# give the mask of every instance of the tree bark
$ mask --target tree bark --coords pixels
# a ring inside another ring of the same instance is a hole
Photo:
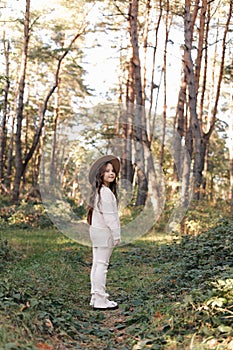
[[[187,82],[189,95],[188,104],[190,116],[190,121],[192,133],[193,141],[194,163],[193,169],[194,177],[194,188],[195,190],[194,195],[194,199],[199,199],[199,190],[201,185],[202,177],[202,172],[204,164],[202,159],[204,159],[203,154],[205,154],[200,125],[198,120],[197,113],[197,101],[196,84],[194,71],[194,67],[191,53],[192,47],[192,40],[193,34],[191,26],[192,23],[191,18],[191,14],[190,10],[191,6],[190,0],[185,0],[184,22],[185,34],[185,42],[184,57],[186,78]]]
[[[194,7],[194,14],[192,17],[190,12],[191,6],[190,0],[185,0],[184,22],[185,34],[185,46],[184,53],[185,71],[187,80],[189,95],[188,105],[190,114],[190,118],[193,142],[194,162],[193,170],[194,174],[194,199],[200,199],[200,188],[202,183],[206,152],[206,148],[215,126],[218,105],[224,68],[226,45],[226,40],[232,13],[232,0],[229,4],[229,10],[224,31],[222,43],[222,53],[220,66],[220,70],[218,78],[217,88],[214,106],[211,115],[209,123],[209,130],[205,133],[202,129],[201,121],[197,118],[197,100],[198,82],[194,72],[194,67],[191,52],[192,48],[193,26],[193,20],[197,11]],[[198,0],[197,0],[195,6],[198,6]],[[202,38],[199,42],[203,42]]]
[[[202,61],[203,51],[204,40],[205,28],[206,18],[207,4],[207,0],[202,0],[202,3],[200,16],[200,20],[198,34],[199,32],[198,40],[198,44],[197,57],[195,63],[195,75],[196,91],[196,95],[198,92],[199,84]]]
[[[226,49],[227,35],[229,31],[229,27],[230,25],[233,12],[233,3],[231,0],[229,3],[229,9],[225,26],[222,43],[222,51],[221,56],[220,69],[218,77],[218,81],[217,85],[215,102],[214,105],[210,120],[210,124],[209,131],[204,135],[205,139],[209,139],[214,129],[215,125],[217,112],[218,110],[218,106],[221,90],[221,86],[223,78],[224,69],[225,61]]]
[[[121,165],[121,179],[123,179],[122,185],[123,189],[131,193],[134,174],[134,170],[132,162],[132,139],[133,127],[132,122],[133,124],[134,106],[135,95],[134,76],[134,66],[131,59],[132,55],[131,53],[130,58],[128,65],[128,76],[126,86],[126,111],[120,111],[120,123],[122,127],[123,148],[122,152]]]
[[[138,30],[138,0],[132,0],[129,5],[129,27],[130,37],[132,49],[132,56],[131,61],[134,68],[134,75],[135,97],[136,107],[134,110],[133,131],[133,135],[135,148],[135,162],[137,166],[137,178],[138,190],[136,202],[136,206],[143,206],[146,202],[148,186],[147,182],[145,166],[145,161],[144,148],[143,143],[145,138],[147,139],[146,123],[145,114],[143,94],[141,71],[141,66],[139,53]]]
[[[210,2],[207,7],[207,14],[204,39],[204,48],[203,46],[204,54],[204,70],[202,80],[202,84],[200,101],[199,114],[199,120],[201,123],[202,125],[202,119],[203,115],[205,98],[206,92],[207,75],[208,59],[208,42],[209,30],[211,14],[210,11]]]
[[[22,151],[22,144],[21,140],[22,126],[23,115],[24,105],[24,95],[26,74],[28,53],[29,35],[30,27],[29,29],[30,13],[30,0],[26,0],[25,22],[24,25],[24,40],[22,56],[21,61],[21,65],[19,77],[19,88],[18,103],[16,119],[17,126],[15,142],[16,147],[15,162],[15,173],[13,193],[13,200],[17,203],[19,196],[21,178],[23,174]]]
[[[172,20],[171,20],[169,24],[169,15],[170,9],[169,4],[169,0],[167,0],[166,3],[166,9],[165,30],[165,39],[164,48],[163,61],[164,59],[163,70],[164,93],[163,106],[163,120],[162,135],[160,153],[160,164],[162,167],[164,159],[165,138],[166,133],[167,115],[167,50],[169,35],[170,28]]]
[[[35,134],[33,140],[32,145],[29,151],[25,157],[22,170],[25,171],[27,165],[33,155],[34,152],[38,144],[44,124],[45,120],[45,115],[47,111],[48,105],[48,103],[50,99],[57,87],[59,83],[59,79],[61,67],[62,62],[70,51],[72,47],[75,42],[82,34],[84,30],[84,28],[76,34],[71,41],[69,45],[59,59],[58,62],[55,74],[55,80],[54,84],[49,91],[44,101],[44,102],[42,110],[40,114],[40,118],[38,126]]]
[[[13,199],[17,202],[19,198],[19,194],[20,186],[21,179],[26,169],[28,163],[31,159],[38,145],[44,124],[49,101],[51,97],[56,89],[59,83],[59,77],[62,63],[65,58],[70,51],[72,47],[75,42],[83,33],[87,25],[84,25],[72,39],[70,43],[58,60],[57,66],[55,74],[55,80],[54,84],[49,91],[44,101],[43,106],[41,111],[38,125],[35,133],[33,139],[32,144],[28,152],[22,160],[21,133],[23,113],[23,100],[25,79],[26,69],[26,61],[28,48],[29,30],[29,5],[26,9],[25,28],[25,40],[23,53],[22,66],[22,70],[19,88],[19,105],[17,113],[17,122],[16,145],[16,171],[14,185],[13,195]],[[27,0],[27,5],[31,3]]]
[[[54,93],[55,100],[54,103],[54,109],[53,128],[53,134],[52,151],[50,165],[50,178],[52,184],[54,181],[54,176],[56,176],[55,163],[55,159],[57,144],[57,129],[59,114],[59,90],[60,78],[58,84],[58,85]]]
[[[179,92],[178,97],[178,101],[176,111],[176,115],[174,123],[175,136],[174,143],[174,159],[175,163],[174,166],[173,181],[173,185],[172,192],[175,193],[177,189],[178,185],[179,178],[181,178],[182,174],[183,164],[184,160],[182,156],[182,142],[188,141],[187,122],[187,112],[186,114],[187,96],[186,97],[187,85],[186,76],[184,73],[184,60],[183,62],[183,67],[181,75],[181,83]],[[186,193],[188,191],[188,187],[183,188],[183,193]],[[185,180],[186,185],[190,183]],[[191,150],[188,151],[191,157]],[[182,201],[185,201],[184,196]],[[185,176],[186,178],[187,171]]]
[[[9,41],[7,41],[5,37],[5,33],[4,31],[3,38],[4,51],[5,63],[5,78],[4,97],[2,111],[3,109],[1,126],[0,133],[0,183],[1,185],[4,181],[4,175],[5,161],[6,157],[5,155],[7,139],[7,127],[6,127],[8,111],[8,96],[10,87],[9,72],[9,56],[10,46]],[[0,190],[1,192],[1,187]]]
[[[143,36],[143,47],[144,51],[143,66],[143,75],[142,73],[143,80],[143,84],[142,88],[143,94],[143,99],[145,102],[146,98],[146,86],[147,76],[146,78],[147,72],[147,55],[148,41],[148,37],[150,21],[151,4],[151,0],[147,0],[146,7],[146,14]]]
[[[156,22],[155,33],[155,41],[153,49],[153,54],[152,69],[150,87],[150,92],[148,117],[149,121],[148,126],[149,124],[149,131],[148,129],[149,134],[149,138],[150,144],[152,140],[154,135],[155,121],[159,91],[161,80],[159,84],[155,84],[155,69],[156,55],[158,43],[158,34],[162,17],[162,11],[163,13],[162,4],[162,0],[159,0],[159,14],[158,18]],[[157,96],[154,110],[154,114],[152,118],[152,111],[154,99],[154,91],[157,91]],[[162,79],[162,74],[161,77]]]

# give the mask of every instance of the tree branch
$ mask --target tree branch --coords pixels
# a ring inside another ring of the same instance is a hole
[[[44,124],[46,111],[47,111],[48,103],[50,99],[58,85],[59,81],[59,76],[62,62],[70,51],[72,47],[75,42],[84,32],[86,28],[87,24],[83,26],[82,30],[77,33],[73,38],[68,46],[65,50],[64,52],[58,60],[57,66],[55,74],[55,80],[54,84],[49,91],[44,101],[43,107],[41,112],[38,126],[35,134],[33,140],[32,145],[30,149],[26,155],[24,159],[23,167],[22,172],[24,173],[26,167],[28,163],[32,157],[37,146],[41,135]]]
[[[226,23],[223,37],[222,48],[222,53],[220,69],[218,82],[215,102],[210,122],[210,126],[209,130],[204,136],[207,140],[209,139],[214,129],[216,120],[217,111],[220,94],[222,81],[224,72],[225,57],[226,51],[226,42],[227,35],[229,31],[229,26],[231,21],[233,6],[232,1],[230,1],[230,4],[229,11]]]

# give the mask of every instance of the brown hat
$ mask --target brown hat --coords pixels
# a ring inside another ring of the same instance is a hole
[[[118,158],[113,155],[105,155],[94,162],[91,167],[89,173],[89,182],[92,184],[95,179],[97,172],[105,163],[110,162],[112,163],[117,175],[119,174],[120,168],[120,162]]]

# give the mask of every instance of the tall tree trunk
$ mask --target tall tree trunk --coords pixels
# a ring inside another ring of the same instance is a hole
[[[70,51],[72,47],[75,42],[83,33],[87,25],[82,25],[82,26],[76,35],[71,39],[70,43],[58,60],[58,61],[55,73],[55,80],[54,84],[48,92],[45,98],[42,109],[40,115],[39,122],[35,133],[33,139],[32,144],[28,152],[22,162],[21,137],[21,133],[22,119],[18,118],[16,141],[16,163],[18,167],[15,177],[14,189],[13,194],[14,201],[18,201],[19,195],[20,182],[23,175],[26,169],[28,163],[31,159],[36,149],[39,142],[44,125],[46,112],[47,112],[48,104],[50,99],[57,87],[59,83],[59,79],[62,62]],[[21,107],[18,111],[17,116],[20,116],[23,111],[23,107],[22,98],[23,98],[22,93],[19,92],[19,96],[21,96],[19,105]],[[25,20],[25,26],[27,26]],[[30,3],[29,0],[26,1]]]
[[[10,46],[9,41],[7,41],[5,37],[5,33],[4,31],[3,38],[4,51],[5,63],[5,78],[4,97],[2,110],[2,119],[0,131],[0,185],[3,183],[4,179],[5,159],[6,159],[5,150],[6,152],[7,131],[6,122],[7,124],[8,106],[8,97],[10,85],[9,74],[9,56]],[[2,190],[0,187],[0,191]]]
[[[206,148],[215,126],[217,111],[221,88],[221,84],[223,77],[226,47],[226,42],[227,34],[229,31],[229,26],[232,15],[232,0],[229,4],[229,9],[223,35],[222,46],[222,53],[218,78],[217,88],[214,106],[210,118],[208,132],[204,133],[202,126],[197,117],[197,92],[198,90],[196,78],[194,72],[194,67],[191,54],[193,31],[192,33],[193,25],[193,19],[197,10],[194,7],[194,14],[192,17],[190,12],[191,4],[190,0],[185,0],[184,22],[185,32],[185,48],[184,53],[185,69],[187,80],[189,95],[189,102],[188,100],[193,141],[194,163],[193,169],[194,173],[194,188],[195,186],[194,198],[199,200],[200,192],[200,187],[202,183],[202,179],[206,153]],[[196,6],[198,6],[198,0],[196,0]]]
[[[129,5],[129,27],[130,37],[132,49],[132,56],[131,60],[134,67],[134,75],[135,97],[136,107],[134,112],[133,129],[133,133],[135,149],[135,162],[137,166],[137,176],[138,190],[136,202],[136,206],[143,206],[146,202],[148,186],[145,168],[145,159],[143,141],[146,135],[146,123],[144,105],[143,92],[141,72],[141,66],[139,53],[138,30],[138,8],[139,0],[132,0]]]
[[[210,140],[207,140],[206,145],[204,161],[203,172],[202,183],[202,187],[200,193],[200,199],[201,199],[206,197],[207,179],[207,174],[209,166],[209,156]]]
[[[163,165],[164,157],[165,137],[166,133],[167,115],[167,48],[169,36],[170,27],[172,20],[171,20],[169,24],[169,14],[170,10],[169,5],[169,0],[167,0],[166,3],[166,9],[165,30],[165,36],[164,51],[163,58],[164,62],[163,67],[163,74],[164,80],[163,78],[164,86],[164,90],[163,111],[163,118],[162,137],[161,141],[160,158],[160,163],[161,167]]]
[[[200,19],[198,34],[199,34],[198,39],[198,44],[197,57],[195,63],[195,75],[196,91],[196,95],[198,92],[199,84],[201,68],[203,52],[204,37],[205,31],[206,16],[207,6],[207,0],[202,0],[202,4],[201,8]]]
[[[188,141],[187,122],[187,115],[186,111],[187,101],[186,90],[187,92],[187,85],[186,76],[184,72],[184,63],[183,65],[181,79],[181,83],[179,92],[178,97],[178,101],[176,111],[176,115],[174,123],[175,136],[174,141],[174,159],[175,163],[174,163],[173,186],[172,190],[174,194],[177,190],[179,179],[183,176],[182,171],[183,173],[184,161],[182,151],[182,142]],[[185,203],[185,195],[189,188],[183,184],[183,193],[182,199]],[[184,183],[182,180],[182,183],[187,185],[190,183],[186,179],[188,173],[185,169],[184,179]],[[190,154],[191,157],[191,150],[189,150]],[[176,133],[178,134],[176,137]]]
[[[23,160],[26,156],[29,148],[29,132],[30,128],[29,127],[30,117],[30,113],[28,109],[27,109],[24,114],[25,115],[24,117],[25,123],[24,121],[25,126],[24,130],[24,138],[23,143],[24,149],[22,153],[23,155]],[[26,189],[27,183],[27,173],[25,170],[22,175],[22,189],[23,191]],[[30,93],[29,85],[28,83],[27,90],[27,98],[25,98],[25,105],[28,106],[29,106],[29,102],[30,98],[29,99]]]
[[[134,79],[134,66],[131,59],[132,55],[131,53],[128,65],[128,74],[126,86],[126,111],[120,111],[120,123],[122,127],[122,139],[123,137],[121,164],[121,179],[123,179],[122,184],[122,188],[128,192],[131,192],[134,174],[134,170],[132,162],[132,138],[133,126],[132,128],[134,109],[135,92]]]
[[[51,183],[54,183],[54,176],[56,176],[55,158],[57,145],[57,129],[59,114],[59,89],[60,79],[59,79],[57,88],[56,89],[54,93],[54,109],[53,128],[53,134],[52,149],[50,165],[50,177]]]
[[[199,116],[198,118],[202,125],[202,119],[204,108],[205,97],[206,91],[207,76],[208,58],[208,42],[209,30],[211,15],[210,8],[210,4],[209,2],[207,9],[208,9],[207,14],[206,25],[204,39],[204,53],[205,51],[204,58],[204,69],[202,81],[201,95],[200,99]]]
[[[16,147],[15,160],[15,173],[13,193],[13,200],[18,202],[19,195],[21,178],[23,174],[22,151],[22,144],[21,140],[22,126],[23,115],[24,105],[24,95],[26,74],[28,53],[29,35],[30,27],[29,29],[30,11],[30,0],[26,0],[26,6],[24,28],[24,40],[22,56],[21,61],[21,66],[19,76],[19,88],[18,103],[16,119],[17,126],[15,143]]]
[[[229,4],[229,9],[224,30],[222,44],[222,48],[220,66],[216,91],[215,96],[215,100],[213,108],[210,114],[208,122],[208,126],[209,130],[207,132],[203,133],[203,140],[204,150],[203,159],[202,163],[203,163],[203,171],[205,162],[205,158],[207,154],[206,150],[208,146],[210,138],[214,130],[218,108],[219,101],[221,90],[221,86],[223,78],[224,73],[225,59],[226,52],[227,36],[229,29],[233,12],[233,4],[231,0]]]
[[[202,153],[206,154],[203,145],[201,130],[197,115],[197,101],[196,84],[194,71],[194,67],[191,53],[192,47],[192,40],[193,34],[191,26],[192,25],[191,16],[191,11],[190,13],[191,5],[190,0],[185,0],[184,22],[185,34],[185,40],[184,57],[186,78],[188,87],[189,94],[188,107],[189,107],[190,119],[193,141],[194,163],[193,169],[194,175],[194,186],[195,190],[194,195],[194,199],[199,199],[199,191],[202,179],[202,172],[204,164],[202,162],[204,158]]]
[[[5,183],[8,190],[9,190],[11,186],[11,182],[13,161],[13,157],[14,139],[15,119],[15,115],[13,115],[12,120],[11,129],[9,147],[8,145],[7,160],[7,167],[5,179]]]
[[[142,77],[142,83],[143,99],[145,102],[146,98],[146,86],[147,76],[146,78],[147,72],[147,55],[148,41],[148,37],[150,21],[151,4],[151,0],[147,0],[146,7],[145,22],[143,36],[143,48],[144,54],[142,72],[143,70]]]
[[[159,84],[155,84],[155,69],[156,55],[158,43],[158,35],[161,21],[162,17],[163,8],[162,7],[162,0],[159,0],[159,14],[158,18],[156,22],[155,33],[155,42],[153,48],[153,57],[152,66],[151,79],[150,88],[149,109],[148,114],[149,124],[148,122],[149,128],[148,132],[149,134],[149,140],[151,144],[154,135],[155,121],[159,91],[160,86],[161,84],[161,80],[160,83]],[[157,96],[154,110],[154,114],[152,118],[152,111],[154,100],[154,91],[156,91],[157,89]],[[161,75],[161,79],[162,79],[162,73]]]
[[[218,106],[221,90],[221,86],[223,78],[224,69],[225,61],[226,49],[227,39],[227,35],[229,31],[229,27],[230,25],[233,12],[233,3],[231,0],[229,3],[229,9],[226,21],[222,42],[222,48],[220,66],[216,91],[215,100],[214,106],[211,114],[210,119],[209,125],[210,125],[208,132],[204,134],[204,138],[208,141],[214,129],[215,125],[217,112],[218,110]]]

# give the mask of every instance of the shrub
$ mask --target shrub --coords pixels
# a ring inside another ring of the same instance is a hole
[[[51,227],[52,224],[48,217],[42,204],[38,203],[26,202],[22,201],[21,205],[16,205],[6,206],[0,209],[0,226],[3,230],[7,225],[12,226],[24,229],[35,227],[42,228]]]

